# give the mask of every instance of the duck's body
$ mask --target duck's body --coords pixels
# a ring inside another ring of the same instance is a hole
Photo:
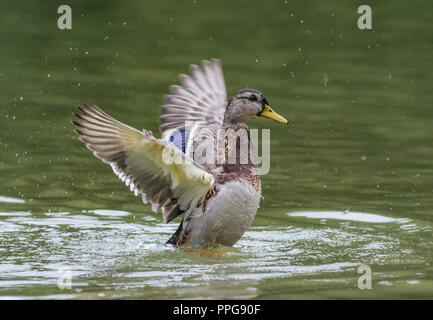
[[[217,165],[215,172],[215,183],[208,197],[205,197],[204,201],[200,202],[195,210],[182,221],[178,229],[168,242],[175,245],[186,245],[194,247],[206,247],[215,243],[230,246],[234,245],[241,237],[250,225],[254,218],[258,209],[261,195],[261,182],[258,174],[256,165],[252,159],[246,164],[241,164],[239,155],[235,164],[231,164]],[[251,141],[248,146],[252,148]]]
[[[155,139],[150,132],[145,130],[141,132],[123,124],[109,116],[95,105],[80,107],[82,114],[74,114],[82,120],[76,123],[79,137],[97,157],[110,164],[115,172],[131,189],[137,195],[141,194],[144,202],[151,202],[154,212],[161,208],[165,222],[169,222],[181,214],[185,214],[177,230],[169,240],[168,244],[201,248],[216,244],[231,246],[238,241],[253,221],[258,208],[261,195],[261,186],[248,129],[245,123],[250,117],[263,116],[280,122],[287,123],[285,119],[276,114],[269,107],[266,99],[260,92],[250,89],[241,90],[227,103],[222,69],[218,60],[203,61],[202,68],[192,65],[191,70],[193,77],[181,75],[182,86],[171,86],[172,95],[166,97],[167,104],[161,107],[162,114],[160,118],[162,135],[162,139]]]
[[[234,245],[242,236],[248,228],[255,217],[258,208],[261,192],[253,187],[248,182],[232,181],[218,187],[222,188],[212,200],[204,212],[199,208],[194,211],[191,215],[191,220],[185,229],[195,230],[185,244],[194,247],[206,247],[215,243],[230,246]]]

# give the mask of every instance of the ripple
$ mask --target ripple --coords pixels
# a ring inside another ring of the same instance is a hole
[[[22,199],[19,199],[10,197],[0,196],[0,202],[9,203],[24,203],[26,202]]]
[[[406,223],[412,220],[405,218],[401,218],[397,219],[376,214],[356,212],[344,211],[302,211],[300,212],[295,212],[287,213],[288,216],[293,217],[302,217],[316,219],[331,219],[348,221],[352,221],[374,223]]]
[[[130,213],[126,211],[114,210],[102,209],[98,209],[96,210],[91,210],[87,211],[97,215],[113,217],[121,217],[130,215]]]
[[[14,232],[23,230],[25,228],[22,226],[20,226],[13,223],[6,222],[0,221],[0,233],[5,232]]]
[[[25,211],[14,211],[12,212],[0,212],[0,217],[4,217],[21,216],[30,216],[31,214],[31,212],[29,211],[23,212]]]
[[[0,292],[6,296],[16,288],[38,287],[43,292],[40,296],[48,296],[56,284],[60,265],[68,265],[72,270],[74,290],[102,290],[107,293],[124,291],[142,296],[144,291],[158,293],[162,298],[175,291],[182,297],[231,297],[235,289],[237,296],[247,296],[251,293],[245,288],[276,279],[280,281],[295,281],[332,279],[343,284],[352,276],[357,277],[356,266],[363,264],[376,264],[383,265],[407,263],[415,263],[419,261],[412,231],[420,223],[399,224],[406,219],[396,219],[374,214],[324,211],[320,212],[305,211],[288,213],[289,217],[324,219],[347,220],[338,224],[324,223],[306,224],[293,219],[289,227],[263,226],[251,227],[233,248],[218,248],[215,255],[206,256],[163,245],[178,225],[131,219],[132,212],[102,209],[98,210],[86,210],[79,213],[61,212],[51,212],[40,215],[17,211],[3,214],[6,221],[0,221],[0,231],[20,231],[0,234],[0,241],[7,248],[7,252],[16,252],[15,256],[0,263],[0,270],[3,275]],[[376,223],[370,227],[374,232],[362,226],[347,227],[350,221]],[[213,287],[212,293],[203,292],[202,287]],[[381,223],[397,223],[383,228]]]

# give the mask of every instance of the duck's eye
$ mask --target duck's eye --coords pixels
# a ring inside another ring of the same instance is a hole
[[[256,95],[251,95],[249,98],[250,101],[257,101],[258,100]]]

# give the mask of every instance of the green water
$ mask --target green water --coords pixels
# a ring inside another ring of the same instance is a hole
[[[169,299],[174,298],[248,298],[273,299],[374,298],[433,298],[433,168],[432,7],[430,1],[373,2],[373,31],[357,29],[357,1],[195,1],[72,1],[73,30],[57,30],[57,1],[0,1],[0,298],[76,299],[131,298]],[[218,248],[211,256],[168,248],[163,245],[176,228],[178,220],[167,225],[124,186],[106,165],[94,157],[74,135],[70,113],[76,103],[94,101],[114,117],[132,126],[157,132],[159,109],[169,85],[177,82],[177,74],[187,72],[188,64],[214,57],[222,59],[229,96],[247,86],[263,91],[276,111],[289,119],[289,127],[261,119],[249,122],[251,128],[271,128],[271,173],[262,177],[263,201],[252,226],[234,248]],[[372,290],[359,290],[357,268],[364,263],[372,269]],[[57,284],[62,266],[71,269],[72,289],[60,289]]]

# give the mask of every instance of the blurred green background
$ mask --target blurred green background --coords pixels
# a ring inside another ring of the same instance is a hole
[[[369,3],[373,13],[373,30],[359,30],[357,9],[363,1],[69,1],[73,17],[72,30],[58,30],[57,25],[59,1],[8,1],[0,0],[0,296],[26,298],[280,298],[432,298],[433,154],[432,26],[433,8],[429,1],[384,1]],[[93,101],[114,117],[134,127],[150,129],[157,135],[159,108],[170,84],[177,83],[178,73],[187,73],[189,64],[214,57],[222,60],[229,97],[241,88],[250,87],[263,91],[275,110],[290,121],[289,127],[262,120],[250,121],[250,128],[271,128],[271,172],[262,178],[263,199],[253,226],[228,257],[208,257],[165,249],[162,245],[177,225],[162,225],[162,219],[128,191],[107,166],[91,155],[73,133],[70,112],[77,103]],[[373,271],[373,290],[358,290],[356,268],[361,264],[369,264]],[[305,211],[361,212],[361,219],[312,219]],[[58,271],[61,265],[71,266],[73,277],[73,289],[64,291],[57,287]],[[367,220],[366,212],[390,218],[388,223]]]

